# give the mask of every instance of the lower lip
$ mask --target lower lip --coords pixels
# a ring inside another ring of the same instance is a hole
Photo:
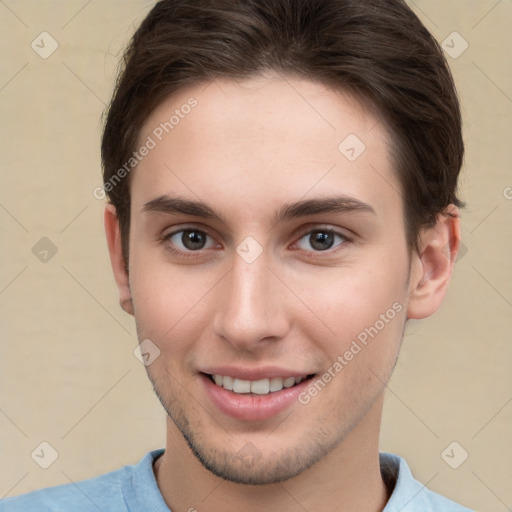
[[[293,403],[297,402],[299,394],[307,388],[313,378],[309,378],[294,386],[289,388],[284,388],[278,392],[274,392],[263,395],[251,394],[238,394],[232,391],[227,390],[216,384],[205,374],[199,375],[203,381],[207,394],[220,411],[229,416],[240,420],[251,421],[257,421],[269,419],[290,407]]]

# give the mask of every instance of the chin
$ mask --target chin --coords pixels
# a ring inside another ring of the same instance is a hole
[[[279,453],[265,453],[261,451],[251,442],[246,443],[241,450],[233,452],[213,447],[207,447],[200,443],[196,442],[187,435],[182,432],[189,447],[197,458],[206,469],[223,480],[246,485],[266,485],[279,483],[294,477],[306,470],[322,458],[329,450],[316,451],[312,454],[304,453],[304,449],[294,449]]]

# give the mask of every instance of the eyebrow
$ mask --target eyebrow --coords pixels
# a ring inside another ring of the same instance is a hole
[[[341,195],[297,201],[297,202],[284,204],[274,215],[274,221],[277,223],[293,219],[310,215],[333,213],[341,213],[360,212],[369,213],[376,215],[375,211],[370,205],[350,196]],[[226,221],[220,213],[218,213],[205,203],[167,195],[162,195],[145,203],[140,212],[155,212],[169,214],[182,214],[209,219],[214,219],[226,224]]]

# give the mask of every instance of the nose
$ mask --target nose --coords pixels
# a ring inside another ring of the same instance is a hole
[[[289,328],[289,320],[286,310],[286,289],[276,276],[276,271],[269,268],[267,259],[264,253],[251,263],[248,263],[236,253],[234,256],[233,267],[219,284],[217,308],[213,323],[214,333],[227,341],[239,350],[253,350],[263,345],[263,342],[275,341],[283,337]]]

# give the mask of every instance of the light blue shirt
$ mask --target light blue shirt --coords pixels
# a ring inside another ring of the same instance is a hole
[[[153,461],[165,451],[161,449],[147,453],[137,465],[124,466],[120,469],[98,477],[74,483],[38,490],[20,496],[0,499],[0,512],[170,512],[159,490],[153,471]],[[394,490],[383,512],[473,512],[429,490],[413,477],[405,460],[393,454],[381,452],[380,457],[381,470],[384,479],[394,485]]]

